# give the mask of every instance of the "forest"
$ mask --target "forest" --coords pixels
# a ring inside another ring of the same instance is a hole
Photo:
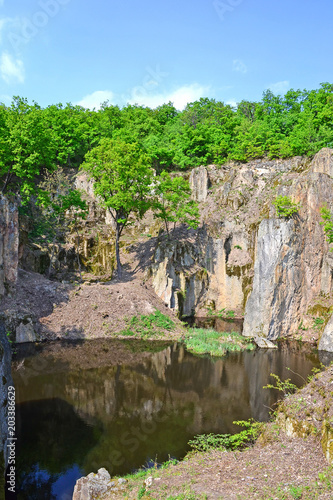
[[[221,164],[231,161],[246,162],[253,159],[266,157],[270,159],[305,155],[312,156],[323,147],[333,147],[333,83],[323,83],[318,90],[290,90],[283,96],[274,94],[269,90],[264,91],[261,102],[242,101],[234,107],[212,99],[204,98],[188,104],[183,111],[179,111],[169,102],[154,109],[137,105],[128,105],[122,108],[107,102],[102,104],[101,109],[92,111],[70,103],[49,105],[44,109],[35,102],[29,103],[26,98],[14,97],[10,106],[0,105],[0,176],[2,193],[19,193],[23,201],[38,191],[38,185],[45,172],[54,172],[58,167],[78,169],[88,155],[106,139],[127,144],[135,144],[149,159],[150,164],[159,175],[163,171],[185,170],[198,165]]]

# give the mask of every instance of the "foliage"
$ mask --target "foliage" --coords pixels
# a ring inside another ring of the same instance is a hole
[[[127,143],[119,139],[102,139],[99,145],[91,150],[85,157],[85,162],[81,165],[81,169],[89,174],[94,183],[94,191],[104,208],[108,210],[116,225],[116,253],[118,276],[121,277],[121,266],[119,254],[119,240],[123,230],[129,223],[130,215],[135,214],[138,218],[142,217],[150,205],[148,198],[150,193],[153,173],[150,164],[150,159],[137,143]]]
[[[238,433],[232,434],[208,434],[198,435],[188,442],[189,444],[194,451],[203,452],[214,450],[232,450],[241,449],[254,443],[259,436],[263,425],[261,422],[257,422],[250,418],[248,421],[235,421],[232,423],[245,428]]]
[[[254,349],[255,346],[244,337],[235,332],[220,332],[210,329],[191,328],[186,335],[184,341],[187,349],[195,354],[208,354],[212,356],[223,356],[228,352]]]
[[[173,177],[168,173],[164,171],[154,182],[154,189],[156,196],[152,206],[155,217],[162,219],[165,224],[167,233],[169,234],[169,224],[172,223],[176,226],[177,222],[184,223],[193,228],[197,228],[199,224],[199,219],[198,204],[194,201],[190,199],[191,191],[189,184],[184,178],[180,176]]]
[[[61,103],[42,108],[35,102],[31,104],[24,98],[16,96],[10,106],[0,105],[0,183],[2,192],[19,193],[25,201],[34,194],[40,177],[47,171],[55,171],[58,166],[79,168],[87,154],[99,146],[104,139],[130,144],[137,144],[149,157],[152,165],[158,174],[165,170],[186,169],[199,165],[222,164],[230,160],[245,162],[260,157],[283,158],[299,155],[312,156],[323,147],[333,147],[333,84],[325,82],[318,89],[310,90],[291,89],[284,96],[275,94],[269,90],[265,91],[260,102],[241,101],[235,108],[213,99],[203,98],[188,104],[183,111],[177,111],[171,102],[153,109],[144,106],[130,105],[120,108],[105,101],[100,110],[91,111],[80,106]]]
[[[275,200],[274,199],[273,204],[276,208],[276,212],[278,217],[284,217],[288,218],[290,217],[299,211],[300,207],[299,203],[294,203],[289,196],[277,196]]]
[[[323,206],[320,211],[322,219],[321,225],[323,225],[324,233],[325,231],[326,238],[329,244],[333,243],[333,216],[331,212],[328,208],[327,206]]]
[[[121,332],[122,335],[131,336],[135,336],[139,335],[141,338],[145,338],[157,335],[166,331],[171,331],[175,329],[175,324],[170,318],[163,314],[157,309],[153,314],[147,315],[134,316],[129,320],[127,321],[128,325],[126,329]]]
[[[79,254],[79,247],[80,239],[78,231],[78,221],[86,218],[88,210],[86,202],[82,199],[81,194],[78,190],[73,189],[72,183],[63,168],[59,167],[55,172],[46,172],[44,179],[37,187],[38,195],[37,201],[41,209],[41,214],[38,218],[38,225],[37,230],[42,230],[44,238],[46,236],[52,243],[52,250],[48,274],[51,275],[52,264],[55,248],[56,241],[60,241],[65,233],[71,230],[75,231],[77,235],[77,258],[79,271],[81,276],[81,268]]]
[[[234,319],[235,317],[235,313],[233,310],[229,310],[225,308],[223,308],[217,311],[212,310],[214,309],[209,308],[208,311],[208,316],[212,316],[220,318],[229,319]]]
[[[292,394],[297,390],[297,386],[291,382],[291,379],[287,379],[283,381],[280,378],[277,374],[270,373],[272,374],[269,375],[275,379],[275,385],[271,384],[268,384],[262,388],[267,389],[275,389],[283,393],[285,397],[286,397]]]

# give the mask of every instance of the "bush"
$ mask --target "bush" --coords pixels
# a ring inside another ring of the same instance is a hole
[[[275,205],[277,216],[280,217],[284,217],[288,218],[299,211],[300,207],[300,204],[292,202],[291,198],[287,196],[277,196],[275,200],[273,202],[274,207]]]

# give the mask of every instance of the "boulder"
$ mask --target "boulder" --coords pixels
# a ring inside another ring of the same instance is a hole
[[[333,314],[332,316],[327,324],[321,337],[318,345],[318,349],[324,351],[333,352]]]
[[[314,157],[312,164],[312,168],[311,168],[314,173],[322,173],[326,174],[332,178],[333,178],[333,149],[327,148],[322,148]]]
[[[109,473],[104,467],[98,470],[97,474],[91,473],[86,477],[80,478],[76,483],[73,495],[72,500],[90,500],[106,498],[111,492],[118,492],[124,490],[127,481],[121,478],[117,481],[112,481]]]

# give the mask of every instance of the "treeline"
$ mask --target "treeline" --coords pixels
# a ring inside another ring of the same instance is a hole
[[[261,157],[282,158],[298,155],[313,155],[323,147],[333,147],[333,84],[323,83],[318,90],[290,90],[283,96],[275,95],[269,90],[265,91],[260,102],[241,101],[235,108],[213,99],[203,98],[187,105],[184,111],[178,112],[171,102],[153,109],[136,105],[128,105],[122,108],[104,103],[99,111],[92,111],[70,104],[58,104],[42,108],[36,103],[29,104],[25,98],[15,97],[11,106],[0,105],[0,175],[2,192],[20,192],[25,197],[35,191],[36,181],[44,172],[55,170],[58,166],[78,168],[84,160],[86,154],[99,145],[102,139],[118,139],[127,143],[136,143],[150,157],[153,167],[159,172],[165,170],[184,169],[212,163],[221,164],[231,160],[242,162]]]

